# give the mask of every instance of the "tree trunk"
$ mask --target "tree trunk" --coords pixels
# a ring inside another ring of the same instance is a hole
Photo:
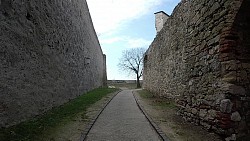
[[[139,79],[139,75],[137,73],[137,88],[141,88],[140,82]]]

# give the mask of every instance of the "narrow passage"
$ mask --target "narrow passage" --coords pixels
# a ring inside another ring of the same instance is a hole
[[[131,90],[124,90],[119,93],[114,98],[108,105],[104,110],[95,123],[91,129],[87,136],[87,141],[143,141],[158,141],[160,140],[158,135],[155,131],[142,113],[137,106]]]

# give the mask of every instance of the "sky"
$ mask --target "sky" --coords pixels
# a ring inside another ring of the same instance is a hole
[[[118,66],[119,60],[120,59],[123,51],[133,48],[143,48],[147,49],[152,42],[156,35],[155,22],[155,17],[154,13],[159,11],[163,11],[170,15],[175,7],[181,0],[87,0],[88,5],[94,26],[96,32],[103,52],[106,56],[107,72],[107,76],[108,80],[136,80],[136,75],[132,73],[130,75],[128,72],[120,70]]]

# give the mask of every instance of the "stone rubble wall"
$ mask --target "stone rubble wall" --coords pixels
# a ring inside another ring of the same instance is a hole
[[[182,0],[174,10],[172,14],[166,22],[163,28],[157,35],[144,56],[144,88],[149,90],[157,96],[175,99],[180,109],[178,113],[186,120],[195,124],[201,125],[210,130],[212,130],[231,139],[237,134],[237,137],[249,133],[250,121],[250,54],[250,27],[249,23],[250,19],[249,0]]]
[[[6,0],[0,0],[0,79],[0,127],[7,127],[21,122],[35,116],[43,113],[52,108],[60,105],[70,100],[95,88],[101,87],[106,84],[106,61],[101,49],[96,33],[94,29],[87,5],[86,0],[24,0],[20,1]]]

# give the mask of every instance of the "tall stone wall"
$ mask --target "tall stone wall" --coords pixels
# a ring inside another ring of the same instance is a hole
[[[162,30],[158,33],[156,37],[145,54],[144,61],[144,87],[158,96],[175,99],[180,109],[178,113],[188,121],[199,124],[220,134],[234,138],[234,134],[240,136],[249,133],[250,121],[250,69],[250,44],[249,42],[250,34],[249,30],[250,26],[249,6],[250,2],[247,0],[206,0],[202,1],[196,0],[182,0],[174,10],[172,14],[166,22]]]
[[[106,83],[106,63],[97,37],[94,29],[87,5],[86,0],[24,0],[20,1],[6,0],[0,0],[0,92],[0,127],[4,127],[13,125],[46,111],[53,107],[58,106],[92,89],[102,86]]]

